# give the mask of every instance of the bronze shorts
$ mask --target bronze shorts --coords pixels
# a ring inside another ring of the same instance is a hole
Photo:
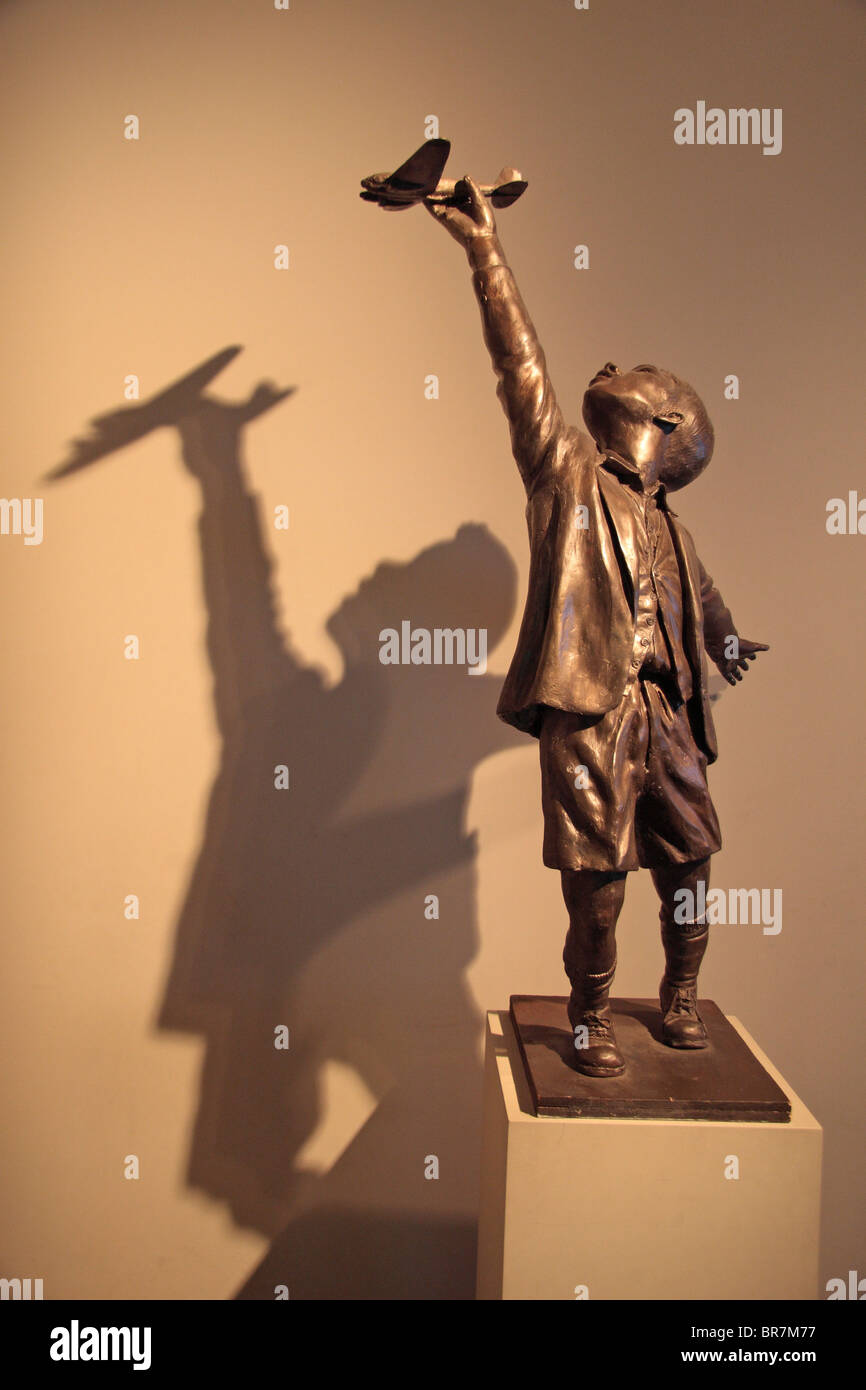
[[[684,704],[672,705],[663,689],[652,680],[631,681],[619,706],[602,716],[591,718],[552,708],[545,709],[540,732],[545,866],[557,869],[630,870],[669,863],[684,863],[705,858],[722,847],[718,822],[706,781],[707,759],[695,742]]]

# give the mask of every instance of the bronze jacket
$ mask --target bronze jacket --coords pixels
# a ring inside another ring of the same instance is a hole
[[[531,558],[527,598],[517,646],[496,710],[502,720],[538,737],[544,705],[588,716],[601,715],[618,705],[633,671],[639,553],[636,516],[626,497],[626,486],[601,465],[605,459],[589,436],[565,425],[547,375],[545,359],[511,273],[499,253],[470,253],[488,348],[499,380],[498,394],[509,420],[513,452],[525,485]],[[661,612],[666,625],[682,629],[682,640],[692,674],[693,693],[687,705],[695,739],[711,763],[716,758],[717,745],[708,696],[706,651],[716,659],[723,657],[725,638],[737,633],[730,613],[698,558],[692,538],[673,513],[665,509],[680,569],[683,615]]]

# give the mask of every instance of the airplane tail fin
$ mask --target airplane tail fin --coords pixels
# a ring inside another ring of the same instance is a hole
[[[523,178],[519,170],[505,165],[500,171],[490,195],[491,203],[498,208],[509,206],[519,198],[529,185]]]

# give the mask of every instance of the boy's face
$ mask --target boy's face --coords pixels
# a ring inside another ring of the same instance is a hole
[[[615,364],[609,362],[592,377],[584,397],[583,416],[589,432],[601,448],[614,449],[646,428],[658,415],[664,413],[676,391],[676,378],[670,373],[648,364],[642,364],[622,374]]]

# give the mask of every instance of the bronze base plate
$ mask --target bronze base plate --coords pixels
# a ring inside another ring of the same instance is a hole
[[[713,1001],[699,1000],[699,1011],[709,1035],[709,1046],[698,1051],[669,1048],[661,1039],[661,1015],[656,999],[611,999],[617,1043],[627,1066],[622,1076],[603,1079],[583,1075],[573,1066],[574,1036],[566,1013],[566,996],[511,996],[510,1011],[537,1116],[599,1117],[790,1122],[791,1102]]]

